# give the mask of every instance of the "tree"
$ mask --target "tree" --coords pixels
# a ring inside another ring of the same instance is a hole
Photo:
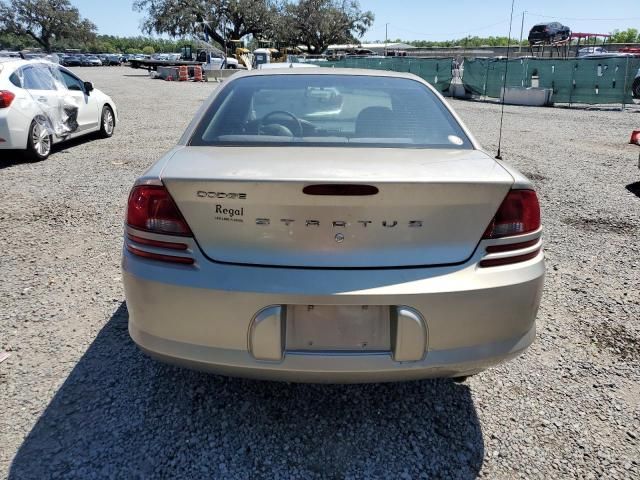
[[[51,52],[54,42],[69,38],[78,40],[91,41],[95,36],[96,26],[88,20],[81,17],[77,8],[73,7],[69,0],[9,0],[0,2],[0,32],[30,37],[46,51]]]
[[[631,43],[640,42],[640,36],[638,30],[633,28],[629,28],[623,31],[618,30],[614,30],[611,34],[610,43]]]
[[[371,11],[362,12],[358,0],[301,0],[295,3],[287,2],[284,6],[284,29],[280,28],[285,34],[289,43],[306,45],[309,50],[318,53],[323,52],[329,45],[337,43],[357,43],[371,26],[374,20],[374,15]]]
[[[277,6],[274,0],[135,0],[134,9],[147,14],[143,27],[146,32],[151,33],[168,34],[173,37],[180,36],[189,36],[195,33],[200,33],[203,37],[212,39],[220,45],[232,46],[231,40],[238,40],[247,35],[259,36],[272,29],[272,24],[277,14]]]
[[[153,47],[151,46],[146,46],[142,48],[142,53],[146,55],[151,55],[155,53],[155,51]]]

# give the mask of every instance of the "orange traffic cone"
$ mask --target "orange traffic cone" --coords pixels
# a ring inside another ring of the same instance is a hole
[[[194,67],[194,82],[201,82],[203,81],[202,68],[200,65]]]
[[[188,81],[188,67],[184,65],[179,67],[179,78],[178,76],[179,81]]]

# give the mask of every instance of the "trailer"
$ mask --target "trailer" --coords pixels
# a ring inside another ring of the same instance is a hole
[[[129,62],[131,68],[138,69],[145,69],[149,71],[157,71],[159,67],[172,67],[187,66],[191,67],[199,65],[199,66],[203,66],[203,63],[198,61],[178,60],[174,61],[166,60],[140,59],[130,59]]]

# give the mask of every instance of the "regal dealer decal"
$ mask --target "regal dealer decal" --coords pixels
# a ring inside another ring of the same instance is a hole
[[[215,206],[215,219],[221,221],[243,223],[244,207],[240,208],[225,208],[223,205],[217,204]]]

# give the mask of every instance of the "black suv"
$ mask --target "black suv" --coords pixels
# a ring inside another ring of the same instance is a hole
[[[540,42],[551,43],[562,41],[568,39],[571,34],[570,28],[558,22],[547,23],[537,24],[533,26],[529,33],[528,40],[531,44]]]

